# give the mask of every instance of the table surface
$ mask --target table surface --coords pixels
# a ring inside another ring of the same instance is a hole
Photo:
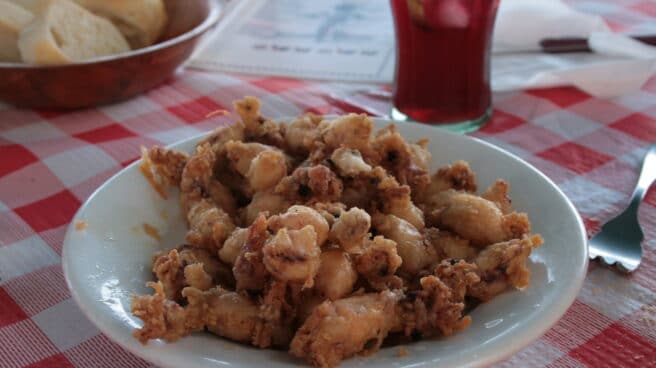
[[[139,156],[139,146],[171,143],[214,128],[205,118],[208,112],[229,107],[231,101],[248,94],[262,98],[264,114],[273,117],[291,116],[307,111],[318,113],[366,112],[375,115],[386,115],[389,109],[388,86],[317,82],[184,71],[157,89],[125,103],[77,112],[33,111],[0,106],[0,367],[145,367],[151,365],[119,347],[100,332],[81,314],[64,282],[60,260],[65,230],[77,209],[100,184]],[[590,235],[625,207],[638,175],[638,167],[648,145],[656,140],[656,78],[652,79],[639,91],[611,100],[596,99],[570,87],[494,94],[494,117],[476,136],[511,151],[539,168],[562,188],[581,213]],[[656,190],[650,192],[641,208],[640,218],[646,237],[642,267],[627,277],[592,262],[581,294],[562,319],[540,339],[498,366],[571,367],[641,367],[656,365]],[[639,32],[656,31],[656,2],[632,0],[576,1],[569,2],[582,10],[602,14],[615,31]]]

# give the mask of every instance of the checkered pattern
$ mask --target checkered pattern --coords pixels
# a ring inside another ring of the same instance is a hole
[[[321,113],[365,112],[385,116],[389,108],[389,87],[359,84],[319,83],[273,78],[246,77],[186,71],[146,95],[121,104],[76,112],[32,111],[0,106],[0,367],[146,367],[150,365],[107,339],[77,309],[64,282],[60,262],[62,240],[70,218],[96,187],[139,156],[140,145],[167,144],[211,129],[217,122],[205,120],[206,113],[230,106],[230,101],[245,95],[255,95],[263,100],[264,113],[269,116],[290,116],[306,111]],[[640,160],[647,146],[656,140],[656,77],[639,91],[613,100],[598,100],[570,87],[495,94],[495,116],[476,136],[510,150],[535,165],[560,185],[579,210],[591,234],[626,205],[637,176]],[[561,321],[537,341],[498,366],[571,367],[639,367],[656,366],[656,324],[647,307],[656,304],[656,190],[649,192],[640,216],[646,237],[643,266],[631,276],[623,276],[592,263],[582,293]],[[570,0],[572,4],[586,11],[602,14],[616,31],[656,32],[656,2],[649,0]]]

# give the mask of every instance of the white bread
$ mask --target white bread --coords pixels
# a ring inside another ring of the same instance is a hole
[[[155,43],[162,33],[165,26],[168,21],[165,6],[162,0],[74,0],[79,4],[98,15],[105,17],[113,22],[126,38],[133,49],[145,47]]]
[[[49,0],[8,0],[11,2],[27,10],[35,15],[39,14],[45,7],[49,2]]]
[[[28,24],[32,21],[33,17],[32,13],[6,0],[0,0],[0,61],[9,62],[17,62],[21,61],[18,45],[18,36],[20,31]]]
[[[105,19],[95,15],[69,0],[50,0],[41,13],[27,26],[20,33],[18,43],[21,55],[25,62],[37,64],[53,64],[66,63],[126,52],[130,49],[126,40],[112,23]]]

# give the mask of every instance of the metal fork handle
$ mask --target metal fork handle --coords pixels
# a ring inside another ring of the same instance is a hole
[[[656,179],[656,142],[649,147],[649,148],[643,160],[639,178],[631,198],[631,201],[629,207],[637,213],[638,207],[651,185]]]

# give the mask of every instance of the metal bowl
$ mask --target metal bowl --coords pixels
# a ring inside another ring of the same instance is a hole
[[[165,0],[169,21],[158,43],[150,46],[124,53],[62,65],[39,66],[22,63],[0,63],[0,100],[18,107],[39,108],[68,109],[88,107],[116,102],[127,99],[159,85],[174,73],[177,68],[191,55],[201,36],[213,27],[219,19],[223,8],[219,0]]]

